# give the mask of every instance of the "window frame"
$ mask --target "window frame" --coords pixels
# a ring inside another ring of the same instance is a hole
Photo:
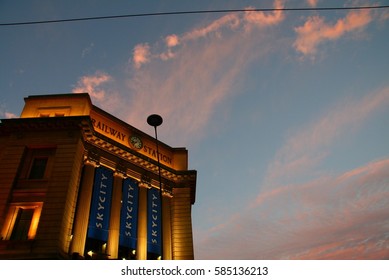
[[[45,180],[49,179],[54,162],[56,147],[50,146],[46,147],[27,147],[24,159],[21,166],[20,172],[18,177],[19,181],[38,181]],[[45,170],[42,172],[43,176],[36,177],[31,174],[34,168],[34,163],[35,161],[43,158],[47,159],[45,166]]]
[[[30,240],[35,239],[39,223],[43,205],[43,202],[32,202],[30,203],[15,203],[10,205],[7,213],[3,228],[1,232],[1,237],[5,240]],[[33,209],[34,211],[32,215],[30,224],[27,235],[27,239],[12,239],[13,234],[16,229],[18,215],[21,209],[26,210]]]

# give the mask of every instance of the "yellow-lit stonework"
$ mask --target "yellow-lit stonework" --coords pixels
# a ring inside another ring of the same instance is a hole
[[[161,180],[159,180],[158,155],[154,138],[93,105],[87,93],[31,96],[25,98],[25,105],[20,118],[1,120],[0,129],[0,259],[194,259],[191,213],[191,208],[195,201],[197,171],[188,169],[188,151],[184,148],[174,148],[158,141]]]

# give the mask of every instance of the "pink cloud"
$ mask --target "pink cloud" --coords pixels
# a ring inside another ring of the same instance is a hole
[[[306,0],[309,6],[312,7],[316,7],[318,3],[318,0]]]
[[[265,182],[265,186],[273,186],[283,182],[289,181],[293,178],[297,178],[299,175],[304,174],[309,170],[311,170],[325,158],[329,155],[329,146],[340,136],[361,124],[363,121],[373,113],[389,104],[389,86],[380,90],[371,93],[360,99],[349,99],[339,104],[319,119],[292,134],[286,139],[285,143],[278,151],[273,161],[269,166]]]
[[[139,44],[135,46],[133,53],[133,61],[135,68],[139,68],[144,64],[150,61],[150,46],[147,44]]]
[[[165,133],[172,136],[171,143],[186,142],[199,138],[201,133],[219,102],[233,93],[233,82],[241,69],[247,65],[250,55],[245,56],[247,47],[242,46],[241,55],[234,56],[234,60],[224,59],[232,54],[240,42],[229,38],[229,40],[215,41],[208,41],[206,50],[197,44],[183,46],[175,56],[173,60],[159,62],[155,61],[135,73],[135,76],[127,82],[131,92],[130,104],[134,104],[128,112],[126,118],[136,126],[141,128],[145,123],[145,116],[154,113],[159,113],[165,118],[164,129]]]
[[[154,56],[164,61],[170,60],[176,56],[176,53],[171,50],[173,48],[191,41],[197,42],[200,39],[212,36],[219,39],[225,35],[226,31],[237,31],[238,29],[243,27],[247,32],[254,26],[270,26],[278,24],[283,21],[284,15],[282,11],[266,12],[247,11],[242,17],[235,13],[227,14],[215,20],[204,26],[195,28],[181,35],[173,34],[166,36],[164,40],[167,50],[159,53],[160,54],[152,54],[150,48],[149,44],[138,44],[134,49],[132,59],[135,68],[138,69],[144,64],[149,63]],[[274,0],[274,8],[280,9],[284,7],[282,0]]]
[[[163,130],[169,135],[174,135],[171,143],[185,141],[186,143],[202,137],[203,132],[219,103],[233,94],[238,94],[234,89],[237,79],[251,62],[273,50],[274,46],[266,38],[270,34],[256,30],[256,36],[247,36],[247,25],[254,25],[259,24],[254,19],[262,18],[266,24],[274,24],[282,19],[280,13],[250,14],[229,13],[204,25],[197,26],[182,34],[172,34],[165,37],[162,45],[159,41],[152,45],[146,44],[139,44],[135,49],[133,57],[135,70],[126,82],[129,93],[129,102],[135,106],[126,109],[126,118],[136,126],[142,129],[145,123],[144,116],[153,113],[158,113],[164,116],[164,125],[171,125]],[[275,7],[281,7],[283,2],[276,0]],[[248,17],[252,19],[248,21],[244,19]]]
[[[7,111],[6,106],[5,104],[0,104],[0,117],[8,119],[13,118],[18,118],[19,116],[11,112]]]
[[[389,100],[389,86],[358,99],[354,98],[341,103],[330,110],[320,118],[294,133],[290,134],[270,165],[266,178],[256,199],[251,201],[231,218],[227,218],[208,231],[196,233],[199,239],[196,250],[198,258],[221,259],[384,259],[389,257],[388,249],[389,239],[387,214],[389,210],[389,158],[378,160],[337,175],[315,174],[315,168],[329,153],[330,148],[338,137],[350,129],[355,129],[374,113],[388,106]],[[300,182],[295,178],[302,174],[305,179],[308,173],[315,179]]]
[[[165,39],[166,44],[169,48],[177,46],[179,43],[179,37],[177,35],[174,34],[167,36]]]
[[[186,33],[182,36],[182,41],[195,40],[205,37],[210,34],[212,33],[217,34],[221,34],[219,33],[218,33],[222,28],[227,27],[231,29],[233,29],[239,26],[240,19],[239,19],[238,15],[234,14],[228,14],[224,16],[211,22],[211,23],[204,27],[196,28]]]
[[[127,82],[127,87],[126,91],[131,93],[128,98],[131,108],[121,109],[126,119],[141,130],[145,124],[145,116],[152,113],[160,113],[164,118],[164,131],[167,135],[171,135],[170,143],[187,143],[197,140],[202,137],[203,133],[219,104],[228,97],[239,93],[234,89],[238,78],[250,63],[274,50],[274,46],[266,38],[269,34],[258,32],[254,37],[246,38],[247,33],[241,32],[232,32],[233,28],[238,28],[239,18],[238,14],[228,14],[202,27],[196,27],[181,35],[170,35],[164,38],[164,49],[160,51],[162,45],[158,42],[151,48],[156,52],[149,55],[148,63],[132,72]]]
[[[267,26],[276,25],[283,21],[284,19],[284,14],[281,10],[277,10],[272,12],[252,11],[246,11],[245,14],[244,18],[247,23],[258,26]],[[274,8],[276,9],[280,9],[284,8],[284,5],[282,0],[275,0],[274,3]]]
[[[10,118],[18,118],[18,115],[15,114],[10,112],[6,112],[4,113],[5,117],[5,118],[9,119]]]
[[[227,259],[385,259],[389,257],[388,245],[389,237],[387,230],[388,223],[387,214],[389,210],[389,158],[378,160],[336,176],[324,176],[306,183],[282,186],[276,189],[260,193],[256,203],[245,209],[240,209],[239,214],[216,226],[212,231],[200,233],[196,250],[198,259],[206,258]]]
[[[106,73],[99,71],[94,74],[95,75],[84,76],[79,79],[76,86],[73,88],[72,92],[75,93],[89,93],[90,96],[97,101],[102,101],[106,97],[106,93],[104,89],[101,88],[102,85],[112,80],[112,77]]]
[[[298,34],[293,46],[296,50],[304,55],[315,55],[320,44],[326,41],[333,41],[347,34],[347,33],[360,31],[372,21],[372,13],[368,10],[361,10],[357,11],[352,11],[347,14],[345,18],[340,19],[333,25],[326,23],[324,18],[319,16],[310,16],[303,26],[296,27],[294,31]]]

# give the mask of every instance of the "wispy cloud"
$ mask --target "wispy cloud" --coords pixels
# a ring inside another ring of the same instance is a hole
[[[316,7],[318,3],[319,0],[306,0],[309,6],[312,7]]]
[[[81,55],[82,58],[84,58],[88,55],[89,55],[92,50],[94,47],[94,43],[92,43],[94,42],[90,43],[90,45],[83,49]]]
[[[368,164],[344,174],[335,177],[327,176],[302,184],[286,186],[277,190],[269,191],[257,205],[244,210],[238,215],[217,226],[209,232],[198,235],[197,257],[201,259],[205,256],[211,259],[215,258],[236,259],[387,259],[389,255],[389,223],[387,216],[389,209],[389,159],[382,159]]]
[[[332,24],[326,22],[324,17],[318,16],[310,16],[303,25],[294,29],[297,34],[297,37],[294,43],[294,46],[296,50],[306,56],[314,57],[317,51],[319,45],[327,41],[334,41],[349,33],[361,31],[365,27],[373,20],[372,12],[368,10],[361,10],[357,11],[350,11],[344,18],[338,19],[336,23]]]
[[[281,12],[268,13],[256,12],[248,12],[243,14],[230,13],[203,25],[197,26],[182,34],[171,34],[167,36],[160,42],[139,44],[133,54],[134,70],[127,81],[130,93],[130,104],[134,104],[127,114],[127,119],[136,126],[141,128],[144,124],[144,116],[153,113],[160,113],[167,121],[164,130],[168,135],[174,135],[174,139],[169,139],[173,143],[188,142],[201,136],[203,131],[216,109],[218,104],[230,96],[238,93],[235,89],[236,83],[249,64],[276,48],[266,39],[269,33],[255,28],[266,26],[270,27],[282,22],[283,16]],[[277,0],[274,5],[278,7],[282,5],[282,1]]]
[[[289,135],[284,145],[278,151],[273,162],[270,164],[265,182],[265,187],[271,187],[278,184],[292,180],[303,174],[305,176],[307,171],[315,168],[328,154],[331,146],[339,137],[351,132],[351,130],[359,125],[371,114],[380,108],[385,108],[389,103],[389,87],[384,88],[369,94],[365,97],[359,100],[349,99],[339,103],[335,108],[329,111],[317,121],[314,121],[305,127],[291,135]]]
[[[274,45],[270,42],[271,32],[262,28],[267,27],[272,27],[282,22],[284,18],[283,12],[279,11],[271,12],[254,12],[248,11],[244,13],[230,13],[204,24],[200,24],[181,34],[170,34],[155,42],[148,42],[138,43],[133,49],[129,60],[125,79],[120,81],[115,79],[116,88],[121,88],[120,93],[115,89],[116,100],[125,100],[126,102],[115,102],[115,108],[111,106],[110,110],[114,110],[118,116],[139,128],[147,131],[144,118],[151,113],[160,113],[164,119],[164,131],[167,135],[171,135],[171,139],[161,139],[177,146],[201,138],[207,125],[215,112],[218,104],[227,98],[239,93],[236,88],[238,82],[249,65],[261,57],[276,49]],[[108,85],[112,85],[113,77],[109,74],[99,70],[94,74],[81,77],[72,92],[88,92],[97,103],[106,105],[105,101],[112,101],[111,96],[107,97]],[[274,0],[274,6],[278,8],[283,7],[283,0]]]
[[[3,117],[7,119],[14,118],[18,118],[19,116],[11,112],[3,111],[4,112],[0,112],[0,116]]]
[[[103,88],[102,86],[113,79],[109,74],[99,71],[96,72],[96,73],[92,75],[88,75],[81,77],[77,83],[77,84],[72,90],[73,93],[89,93],[90,97],[92,98],[98,102],[99,102],[103,101],[106,97],[106,92]]]
[[[133,60],[135,68],[139,68],[144,64],[150,61],[150,46],[146,43],[144,44],[139,44],[135,46],[133,53]]]
[[[9,112],[9,109],[7,105],[2,103],[0,103],[0,117],[3,118],[9,119],[12,118],[18,118],[19,116],[11,112]]]
[[[247,23],[262,27],[265,26],[269,26],[276,25],[283,21],[285,17],[283,11],[279,10],[277,10],[271,13],[259,11],[247,11],[244,18]],[[280,0],[276,0],[274,3],[274,8],[276,9],[280,9],[284,8],[284,1]]]
[[[234,85],[239,74],[245,69],[252,58],[258,55],[262,55],[270,50],[270,46],[265,47],[259,53],[251,54],[248,45],[240,43],[239,34],[224,35],[223,39],[213,39],[206,42],[195,42],[183,45],[174,53],[174,59],[164,60],[156,60],[144,65],[128,79],[127,84],[131,93],[128,97],[131,108],[127,114],[126,119],[141,129],[145,122],[144,117],[152,113],[159,113],[165,118],[164,129],[167,135],[172,135],[171,143],[189,142],[190,140],[200,136],[218,104],[227,97],[235,94]],[[239,48],[239,53],[235,52]]]
[[[340,174],[321,173],[315,176],[310,176],[323,159],[329,155],[331,148],[341,134],[347,133],[348,127],[362,128],[364,121],[382,108],[387,108],[389,101],[389,87],[371,93],[360,99],[350,99],[331,109],[318,120],[289,135],[271,163],[266,177],[256,199],[252,201],[249,206],[230,218],[225,220],[210,231],[197,233],[199,239],[197,249],[198,257],[216,258],[245,259],[379,259],[389,257],[389,222],[387,215],[389,208],[389,158],[383,158]],[[303,181],[293,180],[300,175],[310,178]]]
[[[6,118],[18,118],[19,116],[13,113],[9,112],[5,112],[5,114],[4,114]]]

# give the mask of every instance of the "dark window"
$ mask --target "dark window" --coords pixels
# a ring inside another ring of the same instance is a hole
[[[19,208],[18,211],[11,237],[10,239],[13,240],[27,240],[28,238],[28,234],[30,227],[34,211],[34,209],[25,209]]]
[[[43,179],[44,177],[48,159],[47,157],[37,157],[39,158],[34,158],[32,163],[29,175],[29,179]]]

